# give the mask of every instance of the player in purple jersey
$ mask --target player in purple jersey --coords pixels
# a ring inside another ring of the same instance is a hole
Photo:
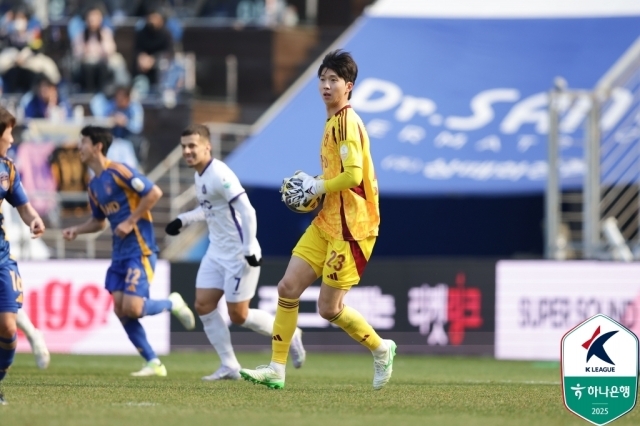
[[[23,297],[22,284],[16,261],[10,257],[10,246],[3,229],[0,227],[0,383],[4,378],[13,361],[17,343],[17,334],[16,315],[22,305]],[[44,233],[45,227],[41,218],[30,204],[22,186],[19,175],[12,161],[6,157],[8,150],[13,142],[12,131],[16,123],[15,118],[5,109],[0,106],[0,203],[6,201],[16,208],[23,222],[29,226],[33,238],[38,238]],[[0,390],[0,405],[7,404]],[[0,226],[4,221],[4,217],[0,214]]]
[[[121,321],[129,338],[146,362],[140,371],[132,373],[133,376],[167,376],[167,371],[150,346],[139,318],[170,311],[178,318],[186,329],[193,329],[195,325],[194,315],[178,293],[172,293],[167,300],[149,300],[149,286],[152,280],[158,251],[155,238],[150,210],[162,196],[162,191],[139,172],[122,164],[109,161],[105,156],[113,138],[108,129],[88,125],[81,132],[82,137],[79,147],[81,160],[96,174],[89,184],[88,191],[92,217],[83,224],[64,229],[63,236],[66,240],[74,240],[78,235],[100,231],[106,227],[106,218],[110,223],[113,235],[112,263],[107,272],[105,288],[112,294],[115,313]]]

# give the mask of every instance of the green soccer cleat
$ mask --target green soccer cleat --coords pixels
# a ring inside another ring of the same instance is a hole
[[[387,353],[380,357],[374,357],[374,372],[373,387],[375,390],[379,390],[387,384],[391,377],[393,369],[393,361],[396,354],[396,350],[397,346],[395,342],[391,340],[384,340],[388,346]]]
[[[285,383],[284,378],[277,373],[271,366],[263,365],[258,367],[254,370],[246,369],[240,369],[240,374],[243,379],[254,383],[255,384],[260,384],[266,386],[271,389],[283,389]]]
[[[131,373],[131,376],[138,377],[147,377],[152,376],[167,377],[167,372],[166,367],[160,361],[156,359],[157,360],[152,360],[146,363],[141,370]]]

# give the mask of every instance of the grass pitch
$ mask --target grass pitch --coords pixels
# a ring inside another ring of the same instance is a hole
[[[217,366],[217,357],[211,353],[178,353],[162,358],[170,372],[167,378],[130,378],[129,373],[140,368],[141,358],[124,356],[82,356],[54,355],[49,370],[41,371],[36,368],[31,355],[19,354],[2,388],[10,405],[0,407],[0,425],[22,426],[53,425],[67,426],[86,425],[184,426],[213,425],[341,425],[386,425],[393,426],[412,425],[582,425],[589,424],[569,413],[563,406],[558,365],[526,362],[503,362],[484,358],[433,357],[403,355],[400,348],[391,382],[382,391],[374,391],[371,384],[373,371],[371,355],[310,354],[304,367],[298,371],[289,366],[285,390],[270,390],[243,381],[210,383],[200,381],[201,376],[211,373]],[[269,362],[269,354],[240,353],[239,362],[251,367]],[[612,424],[621,425],[640,425],[640,411],[636,409]]]

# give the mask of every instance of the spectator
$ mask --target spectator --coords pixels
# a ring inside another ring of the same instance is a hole
[[[60,98],[56,85],[45,77],[39,82],[31,98],[26,105],[24,113],[25,118],[48,118],[54,120],[64,120],[72,116],[71,108],[67,101]]]
[[[4,15],[0,22],[0,38],[3,42],[4,48],[0,54],[0,73],[3,77],[6,92],[25,92],[29,90],[34,80],[39,76],[43,75],[56,84],[60,81],[60,74],[56,64],[52,59],[39,52],[42,48],[41,27],[38,21],[31,17],[27,7],[23,5],[18,5]]]
[[[114,161],[122,162],[134,168],[138,168],[138,160],[145,160],[147,145],[142,133],[144,120],[144,110],[140,103],[131,99],[131,89],[127,87],[117,87],[113,100],[108,100],[101,94],[96,95],[91,101],[90,105],[92,114],[97,117],[111,117],[115,123],[111,130],[115,139],[107,156]]]
[[[136,33],[135,46],[136,74],[146,76],[150,85],[154,86],[158,83],[159,77],[158,68],[159,60],[164,56],[170,55],[173,49],[173,43],[171,35],[165,25],[164,17],[158,12],[152,12],[147,16],[145,26]]]
[[[103,26],[103,14],[99,7],[93,7],[86,13],[85,20],[85,30],[78,34],[73,41],[73,52],[74,58],[80,62],[80,70],[79,79],[82,90],[86,92],[96,92],[103,91],[109,76],[108,59],[117,52],[112,30],[110,28]]]

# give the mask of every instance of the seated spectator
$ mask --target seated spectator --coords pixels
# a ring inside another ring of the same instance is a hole
[[[4,81],[5,91],[11,93],[28,91],[31,87],[34,80],[43,75],[56,84],[60,81],[60,73],[57,66],[53,60],[40,52],[43,46],[41,35],[41,26],[36,19],[31,18],[28,8],[20,4],[5,14],[0,22],[0,38],[3,42],[4,48],[0,54],[0,73]]]
[[[24,118],[48,118],[54,120],[64,120],[71,117],[72,113],[71,108],[68,102],[60,97],[58,91],[57,86],[46,78],[42,78],[35,89],[34,93],[30,94],[31,98],[26,104],[24,111]]]
[[[113,100],[108,100],[101,94],[96,95],[91,101],[90,106],[92,114],[97,117],[111,117],[115,121],[112,130],[114,141],[107,158],[127,164],[135,168],[138,168],[138,159],[143,161],[146,156],[146,141],[142,135],[144,119],[144,111],[140,102],[131,99],[131,89],[127,87],[117,87]]]
[[[112,31],[110,28],[103,26],[103,14],[99,7],[94,7],[87,12],[85,18],[85,29],[76,35],[73,41],[73,56],[79,63],[79,79],[82,90],[86,92],[96,92],[103,91],[108,79],[109,75],[108,61],[110,56],[116,54],[116,47]]]
[[[152,12],[147,17],[145,26],[136,32],[135,45],[135,56],[136,74],[144,76],[148,79],[150,85],[155,87],[159,81],[159,73],[158,71],[159,59],[170,54],[173,49],[173,42],[172,37],[165,25],[164,17],[159,12]]]

